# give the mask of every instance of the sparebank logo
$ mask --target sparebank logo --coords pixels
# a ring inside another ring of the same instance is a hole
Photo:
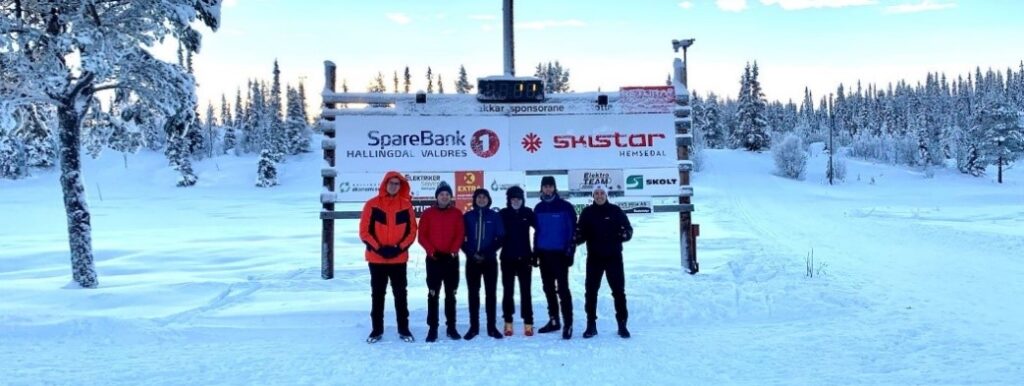
[[[484,128],[476,131],[472,136],[470,146],[473,152],[481,158],[488,158],[493,156],[498,152],[500,145],[500,140],[497,134],[492,130]]]
[[[644,180],[643,175],[629,175],[626,180],[626,188],[629,190],[642,190],[644,187]]]

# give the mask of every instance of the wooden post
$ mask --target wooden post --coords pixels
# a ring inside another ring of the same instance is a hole
[[[322,171],[324,193],[321,197],[322,212],[333,212],[335,208],[334,198],[336,173],[334,168],[336,161],[334,117],[325,115],[323,119],[329,122],[323,129],[325,137],[322,145],[325,167]],[[321,278],[327,280],[334,278],[334,218],[322,218],[321,269]],[[336,65],[330,61],[325,61],[325,85],[324,92],[335,93],[336,77]],[[323,110],[332,109],[336,106],[332,103],[323,103]]]
[[[675,130],[677,141],[677,156],[680,191],[679,198],[680,209],[679,220],[681,264],[686,268],[688,273],[695,274],[700,270],[696,258],[696,240],[692,227],[692,212],[691,198],[689,194],[683,194],[684,187],[688,188],[690,184],[690,163],[689,147],[692,143],[692,122],[689,91],[687,86],[684,82],[686,78],[685,64],[676,59],[675,67],[676,91],[676,107],[674,112],[675,120]]]

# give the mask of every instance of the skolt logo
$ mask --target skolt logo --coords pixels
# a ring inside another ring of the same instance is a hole
[[[554,147],[558,149],[583,147],[584,148],[603,148],[616,147],[620,148],[639,147],[653,147],[656,139],[664,139],[666,135],[658,133],[649,133],[629,134],[615,133],[613,134],[585,135],[558,135],[554,137]]]

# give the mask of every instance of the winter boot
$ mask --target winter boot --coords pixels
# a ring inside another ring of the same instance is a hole
[[[618,335],[623,338],[629,338],[632,336],[631,335],[626,326],[626,322],[625,320],[622,320],[618,321]]]
[[[455,326],[451,326],[447,328],[446,336],[447,335],[450,339],[455,340],[459,340],[463,338],[457,330]]]
[[[548,333],[557,331],[561,329],[560,323],[556,319],[551,319],[545,326],[541,327],[538,331],[540,333]]]
[[[375,343],[381,340],[382,339],[383,331],[373,330],[370,334],[366,340],[367,343]]]
[[[591,338],[599,334],[598,333],[596,326],[596,321],[592,320],[588,320],[587,325],[587,327],[583,334],[583,338],[587,338],[585,339]]]
[[[471,324],[470,328],[469,329],[466,333],[463,338],[466,340],[471,340],[476,337],[479,333],[479,326],[476,324]]]
[[[502,333],[498,330],[494,324],[489,324],[488,327],[488,336],[489,336],[496,339],[502,339],[503,337]]]
[[[410,343],[415,341],[415,339],[411,332],[407,329],[409,328],[399,329],[399,334],[400,338],[402,341]]]
[[[567,340],[571,339],[572,335],[572,325],[567,324],[563,327],[562,332],[562,338],[566,340]]]
[[[513,336],[513,324],[507,321],[504,325],[504,335],[507,336]]]
[[[534,335],[534,329],[532,324],[525,324],[524,327],[524,335],[529,337]]]
[[[431,343],[436,342],[438,335],[437,328],[435,327],[430,327],[427,334],[426,338],[426,342]]]

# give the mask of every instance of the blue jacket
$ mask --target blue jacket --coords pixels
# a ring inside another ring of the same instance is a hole
[[[464,214],[465,234],[465,239],[462,248],[469,262],[477,252],[489,260],[497,260],[497,251],[501,248],[504,235],[503,222],[500,215],[489,207],[491,206],[479,207],[474,203],[472,210]]]
[[[538,251],[556,251],[571,255],[575,249],[573,241],[577,218],[575,209],[573,205],[559,196],[556,192],[550,201],[541,200],[535,207],[536,225],[534,239],[534,248]]]

